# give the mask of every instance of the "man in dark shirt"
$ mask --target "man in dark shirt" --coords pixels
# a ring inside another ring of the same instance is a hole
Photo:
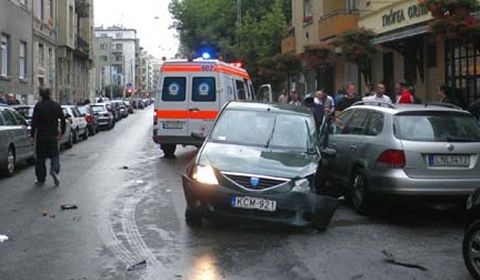
[[[35,143],[36,147],[36,166],[35,171],[37,179],[36,185],[40,187],[44,185],[46,178],[46,169],[45,162],[47,158],[51,159],[50,173],[54,181],[55,186],[59,186],[60,182],[59,175],[60,169],[58,140],[62,137],[65,132],[66,126],[65,117],[59,104],[51,100],[50,89],[46,88],[39,89],[42,100],[35,105],[32,118],[31,133],[31,141]],[[61,124],[60,132],[59,133],[58,125],[59,119]]]
[[[361,101],[361,99],[357,96],[355,92],[356,88],[354,83],[348,83],[346,86],[346,93],[344,97],[337,103],[339,104],[335,104],[335,116],[338,116],[342,111],[346,109],[352,105],[356,102]]]

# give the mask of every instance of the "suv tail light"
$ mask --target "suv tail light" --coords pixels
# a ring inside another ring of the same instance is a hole
[[[154,110],[153,119],[153,125],[156,126],[158,125],[157,110]]]
[[[404,151],[402,150],[386,150],[381,153],[377,159],[376,164],[376,166],[386,168],[402,168],[404,167],[406,162],[405,157]]]
[[[93,121],[93,119],[91,115],[86,115],[85,118],[87,122],[88,123],[94,122]]]

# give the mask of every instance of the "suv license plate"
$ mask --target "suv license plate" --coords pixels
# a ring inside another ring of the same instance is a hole
[[[469,167],[470,165],[470,156],[468,155],[433,155],[429,154],[428,159],[429,166],[434,167]]]
[[[164,129],[183,129],[184,125],[185,122],[181,121],[165,121],[167,122],[163,122],[162,127]]]
[[[262,198],[250,197],[247,196],[243,197],[238,196],[234,196],[233,198],[232,196],[231,203],[232,207],[236,208],[251,209],[257,209],[259,210],[272,212],[276,210],[276,201],[263,199]]]

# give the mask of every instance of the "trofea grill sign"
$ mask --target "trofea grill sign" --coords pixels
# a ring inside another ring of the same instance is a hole
[[[404,9],[395,10],[391,9],[390,12],[382,15],[382,26],[384,27],[388,27],[390,26],[399,24],[403,22],[408,18],[409,19],[415,19],[426,15],[429,13],[428,9],[417,4],[416,5],[412,5]]]

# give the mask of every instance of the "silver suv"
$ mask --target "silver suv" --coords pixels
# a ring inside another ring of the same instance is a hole
[[[385,106],[367,105],[361,102],[342,112],[339,116],[328,125],[327,147],[336,150],[336,157],[328,158],[328,179],[333,185],[344,188],[355,210],[364,214],[369,210],[373,198],[383,194],[396,195],[460,198],[467,197],[480,183],[480,125],[469,113],[453,106],[434,104]]]

